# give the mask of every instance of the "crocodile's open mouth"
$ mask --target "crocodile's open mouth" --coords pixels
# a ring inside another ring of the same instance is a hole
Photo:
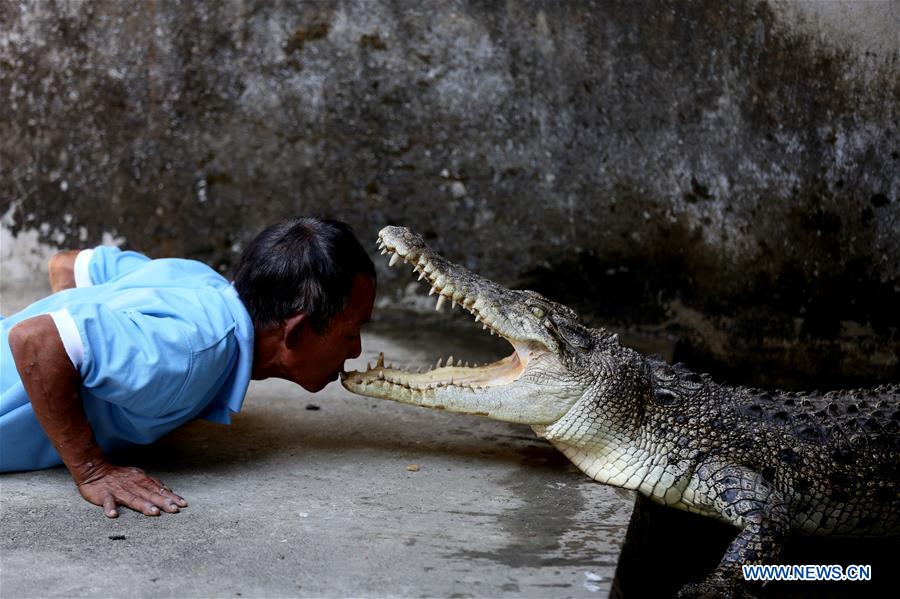
[[[507,340],[513,346],[514,352],[505,358],[489,364],[478,366],[449,357],[445,365],[440,358],[436,366],[424,372],[414,372],[385,366],[383,353],[375,366],[368,364],[366,371],[355,371],[342,374],[342,382],[349,390],[367,395],[396,396],[428,392],[443,388],[460,388],[470,392],[478,392],[489,388],[512,383],[520,378],[536,355],[548,351],[541,343],[528,339],[517,339],[508,320],[497,307],[497,295],[508,291],[496,284],[480,277],[434,253],[418,237],[399,227],[387,227],[379,233],[379,246],[383,254],[390,255],[390,267],[402,261],[413,266],[415,272],[431,286],[430,295],[437,295],[436,310],[440,310],[446,302],[453,307],[458,305],[470,313],[482,328]]]

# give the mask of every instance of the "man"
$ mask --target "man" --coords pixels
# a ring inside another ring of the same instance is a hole
[[[149,444],[184,423],[197,417],[227,424],[240,408],[250,379],[285,378],[314,393],[338,377],[345,361],[361,354],[360,328],[371,316],[376,284],[374,266],[346,223],[315,218],[299,218],[268,227],[245,249],[236,267],[233,286],[209,267],[193,260],[152,260],[139,254],[106,247],[57,254],[50,262],[51,295],[0,322],[0,472],[36,469],[65,464],[86,501],[102,506],[107,517],[117,517],[119,504],[151,516],[177,512],[188,503],[156,479],[138,469],[114,466],[105,459],[106,452],[131,444]]]

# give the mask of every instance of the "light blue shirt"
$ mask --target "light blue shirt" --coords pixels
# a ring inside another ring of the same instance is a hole
[[[201,262],[177,259],[152,260],[140,254],[102,246],[79,253],[75,268],[76,288],[55,293],[0,321],[0,472],[39,469],[63,463],[37,421],[13,361],[7,337],[11,326],[33,316],[51,314],[66,350],[81,379],[81,396],[88,419],[104,452],[135,444],[148,444],[195,417],[228,424],[232,413],[240,410],[250,379],[253,355],[253,329],[251,319],[233,287],[223,277]]]

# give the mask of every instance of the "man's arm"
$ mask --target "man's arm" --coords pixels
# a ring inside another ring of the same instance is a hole
[[[74,288],[76,285],[74,271],[75,262],[80,250],[70,250],[68,251],[60,252],[51,257],[48,264],[48,271],[51,289],[53,293],[65,289]]]
[[[38,421],[53,444],[72,476],[82,496],[91,503],[102,506],[108,517],[117,517],[116,505],[122,505],[150,516],[159,515],[160,509],[173,513],[188,505],[185,500],[172,492],[158,480],[147,475],[139,469],[118,467],[106,462],[85,414],[80,396],[80,376],[70,360],[52,318],[47,314],[22,321],[11,329],[8,338],[15,364]]]

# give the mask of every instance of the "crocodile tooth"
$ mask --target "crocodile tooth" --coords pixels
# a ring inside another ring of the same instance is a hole
[[[435,368],[441,368],[443,359],[441,358],[440,357],[437,361]]]
[[[432,295],[434,295],[438,291],[436,286],[432,285],[432,286],[429,292],[429,296]]]
[[[389,262],[389,267],[393,267],[401,258],[399,254],[395,253],[396,254],[393,254]]]
[[[483,324],[483,330],[487,330],[488,328],[486,324]]]
[[[469,363],[467,360],[464,365],[465,365],[466,368],[469,368]]]
[[[368,371],[372,369],[371,363],[369,362],[367,362],[367,366],[366,370]]]
[[[447,361],[446,366],[449,367],[453,365],[453,355],[449,356]]]
[[[442,307],[442,306],[446,300],[445,296],[441,295],[439,295],[436,305],[436,311],[440,311]]]
[[[389,253],[387,249],[385,247],[380,253],[382,254],[380,255],[384,255],[388,253]]]
[[[475,315],[475,321],[476,323],[481,321],[481,315],[477,313]]]
[[[376,367],[383,368],[384,366],[384,353],[380,351],[379,356],[377,362]]]

